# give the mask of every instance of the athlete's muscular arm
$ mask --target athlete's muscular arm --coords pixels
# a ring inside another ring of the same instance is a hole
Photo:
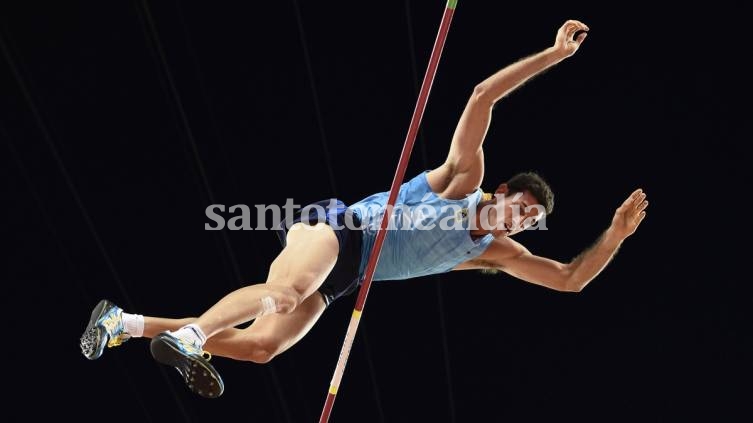
[[[586,36],[585,32],[574,38],[577,31],[587,31],[588,27],[579,21],[569,20],[559,29],[553,46],[508,66],[494,74],[476,86],[462,114],[453,136],[449,153],[445,163],[428,175],[430,185],[435,192],[443,194],[447,198],[460,198],[479,187],[483,177],[483,157],[482,144],[488,130],[493,105],[500,99],[536,75],[575,53]]]
[[[633,234],[646,215],[645,209],[648,205],[645,194],[640,190],[635,190],[616,211],[610,226],[593,246],[567,264],[532,254],[523,246],[509,238],[503,238],[491,246],[482,263],[467,263],[457,269],[493,267],[526,281],[561,291],[579,292],[604,269],[617,251],[624,239]]]
[[[532,254],[526,248],[519,244],[519,248],[517,254],[497,261],[497,268],[520,279],[560,291],[579,292],[605,268],[619,248],[622,242],[612,231],[606,230],[594,245],[584,251],[570,262],[566,264]]]

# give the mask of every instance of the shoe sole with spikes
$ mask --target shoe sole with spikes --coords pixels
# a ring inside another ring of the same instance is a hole
[[[195,355],[189,355],[183,352],[176,342],[174,338],[163,334],[160,334],[153,338],[150,344],[151,353],[154,359],[158,362],[175,368],[180,374],[186,384],[191,391],[205,398],[217,398],[224,392],[224,384],[219,374],[209,362],[204,357]]]
[[[107,332],[106,328],[98,323],[102,317],[108,313],[116,305],[109,301],[104,299],[97,304],[93,310],[87,327],[80,339],[80,346],[83,354],[87,359],[92,360],[98,359],[103,353],[105,346],[116,346],[127,340],[127,337],[118,337],[111,339]]]

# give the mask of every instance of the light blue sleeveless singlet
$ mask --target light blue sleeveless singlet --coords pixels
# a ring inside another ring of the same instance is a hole
[[[480,202],[483,192],[479,189],[460,200],[450,200],[441,198],[433,193],[428,183],[426,170],[401,186],[395,206],[395,211],[382,248],[380,257],[373,280],[392,280],[405,279],[447,272],[459,264],[481,255],[494,239],[490,233],[473,241],[468,228],[470,222],[475,218],[476,206]],[[363,235],[360,274],[363,274],[377,235],[388,198],[389,191],[372,195],[350,206],[362,221]]]

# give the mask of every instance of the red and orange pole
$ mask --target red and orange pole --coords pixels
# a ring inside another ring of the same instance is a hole
[[[420,91],[401,154],[395,175],[393,179],[385,211],[365,270],[364,277],[349,324],[344,341],[320,419],[320,423],[328,422],[354,339],[368,294],[389,223],[401,183],[402,184],[407,167],[434,78],[457,2],[457,0],[448,0],[440,25]]]

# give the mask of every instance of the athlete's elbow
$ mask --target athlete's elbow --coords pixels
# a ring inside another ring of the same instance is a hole
[[[577,278],[571,277],[566,279],[562,286],[561,292],[567,292],[578,293],[582,291],[585,287],[588,284],[589,280],[584,280],[581,278]]]
[[[491,107],[494,103],[494,99],[492,95],[486,86],[483,83],[476,86],[473,91],[471,98],[469,102],[477,104],[483,106]]]
[[[575,282],[567,278],[563,277],[564,278],[552,278],[548,280],[544,280],[537,283],[555,291],[562,292],[580,292],[582,289],[582,285]]]
[[[577,293],[582,291],[588,281],[584,281],[575,274],[569,266],[565,266],[562,270],[562,277],[560,281],[559,288],[558,290],[562,292],[568,292]]]
[[[584,287],[584,285],[580,284],[574,284],[568,283],[564,285],[564,286],[561,290],[561,292],[563,292],[578,293],[582,291]]]

